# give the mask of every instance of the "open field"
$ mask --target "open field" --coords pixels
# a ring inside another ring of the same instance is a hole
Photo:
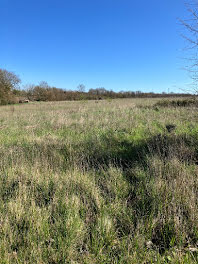
[[[16,263],[29,264],[97,263],[101,264],[124,263],[198,263],[198,113],[197,108],[192,106],[178,107],[153,106],[158,99],[122,99],[94,101],[30,103],[31,104],[4,106],[0,107],[0,264]]]

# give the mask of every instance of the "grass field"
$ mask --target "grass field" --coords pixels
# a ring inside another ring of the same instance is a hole
[[[93,264],[134,263],[198,263],[198,112],[196,107],[190,106],[169,107],[161,105],[155,106],[157,99],[123,99],[125,100],[33,103],[0,107],[0,264],[16,263],[25,264],[38,264],[89,263]],[[166,125],[174,125],[170,130]]]

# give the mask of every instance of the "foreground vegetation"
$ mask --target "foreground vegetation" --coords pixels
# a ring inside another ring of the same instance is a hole
[[[197,108],[192,104],[164,105],[156,99],[122,99],[124,100],[31,103],[24,105],[14,105],[0,107],[0,252],[0,264],[15,263],[48,263],[52,264],[73,263],[198,263],[198,169],[197,165],[198,145],[198,123]]]

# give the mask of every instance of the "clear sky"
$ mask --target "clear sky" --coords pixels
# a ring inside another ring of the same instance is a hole
[[[187,84],[191,82],[186,72],[181,69],[184,65],[182,58],[185,43],[181,36],[182,29],[177,19],[186,17],[187,13],[183,0],[0,0],[0,67],[17,73],[22,80],[23,84],[30,83],[36,84],[41,81],[46,81],[51,85],[61,88],[75,89],[81,82],[88,88],[104,87],[115,91],[124,90],[155,92],[169,91],[178,92],[180,88],[186,88]]]

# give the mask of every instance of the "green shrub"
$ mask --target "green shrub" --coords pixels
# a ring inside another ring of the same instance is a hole
[[[166,99],[158,101],[154,106],[155,108],[158,107],[198,107],[198,100],[195,98],[191,98],[193,99],[185,99],[169,100],[164,100]]]

